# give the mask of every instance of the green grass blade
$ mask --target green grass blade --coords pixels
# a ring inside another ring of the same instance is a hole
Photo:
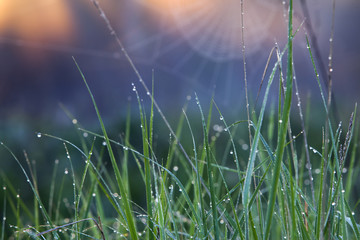
[[[286,91],[282,116],[282,120],[278,136],[278,139],[276,155],[276,160],[272,177],[272,190],[270,194],[268,207],[266,217],[266,225],[264,239],[268,239],[270,235],[271,224],[273,211],[274,210],[277,188],[280,176],[280,171],[284,150],[286,138],[288,124],[289,120],[292,96],[292,83],[293,78],[292,67],[293,60],[292,45],[293,38],[292,27],[293,29],[292,23],[293,1],[291,0],[289,2],[289,10],[288,33],[288,55],[287,60],[288,64],[287,68]]]
[[[124,185],[123,184],[122,179],[119,168],[118,167],[106,130],[96,103],[92,93],[82,72],[79,66],[75,60],[74,57],[73,59],[82,78],[85,84],[90,96],[97,115],[104,137],[109,155],[115,175],[120,193],[122,197],[122,203],[123,203],[127,221],[130,233],[132,239],[138,239],[138,236],[130,205],[130,194],[127,193]]]
[[[210,193],[210,197],[213,223],[214,233],[215,240],[218,240],[220,236],[218,223],[217,219],[218,213],[217,215],[216,203],[216,199],[214,185],[213,179],[214,177],[214,172],[211,166],[211,159],[210,148],[208,140],[208,134],[207,127],[202,109],[201,105],[197,96],[196,94],[196,101],[200,111],[202,121],[203,131],[204,145],[206,153],[207,172],[208,176]]]
[[[250,197],[251,178],[253,173],[255,160],[257,152],[258,143],[260,138],[260,131],[262,124],[264,116],[266,106],[269,94],[270,88],[274,78],[279,62],[280,61],[277,61],[274,66],[270,76],[269,79],[266,89],[260,112],[259,117],[257,124],[256,129],[251,147],[250,154],[246,171],[246,173],[244,185],[242,193],[242,202],[244,207],[245,215],[245,232],[248,234],[244,234],[248,237],[249,230],[248,227],[249,221],[248,208]],[[282,58],[282,56],[284,52],[282,52],[281,56]]]
[[[0,142],[0,143],[11,155],[15,160],[21,169],[23,173],[26,178],[28,183],[30,186],[33,193],[36,198],[36,199],[39,204],[39,208],[40,208],[42,213],[50,228],[54,228],[54,226],[50,217],[45,209],[45,207],[42,202],[39,195],[29,177],[23,166],[13,152],[2,142]],[[53,232],[53,237],[56,239],[60,239],[59,235],[55,232]]]

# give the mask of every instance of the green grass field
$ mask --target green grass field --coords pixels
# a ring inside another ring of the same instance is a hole
[[[335,122],[328,90],[323,89],[313,53],[313,47],[308,39],[303,39],[308,48],[307,61],[313,65],[313,80],[319,84],[318,92],[322,100],[322,109],[315,109],[316,105],[302,106],[294,69],[293,52],[293,41],[298,29],[293,28],[293,4],[290,0],[288,16],[288,40],[286,46],[274,46],[272,53],[278,58],[274,66],[268,66],[269,78],[264,80],[265,91],[256,109],[246,93],[247,113],[239,113],[240,120],[229,122],[213,99],[200,100],[196,94],[185,104],[176,126],[171,125],[154,98],[154,84],[149,89],[98,3],[94,2],[112,35],[129,62],[140,82],[132,85],[138,103],[138,119],[134,120],[130,110],[121,137],[111,137],[117,134],[106,128],[80,63],[73,60],[89,93],[89,104],[93,105],[99,121],[100,132],[84,129],[71,113],[66,112],[74,125],[73,131],[78,134],[76,140],[68,140],[45,133],[37,133],[37,137],[44,141],[56,142],[66,154],[66,170],[61,169],[57,160],[47,166],[47,190],[39,189],[38,171],[25,153],[25,161],[2,142],[1,154],[11,154],[26,180],[25,184],[32,192],[32,203],[25,202],[5,173],[2,171],[3,195],[2,218],[0,239],[360,239],[359,219],[356,214],[359,201],[353,195],[359,170],[358,155],[359,129],[355,102],[353,112],[346,123]],[[169,133],[166,146],[160,146],[155,137],[159,124]],[[324,112],[319,128],[314,126],[308,116],[319,111]],[[197,107],[196,113],[188,116],[187,107],[192,104]],[[270,92],[277,92],[278,101],[270,101]],[[151,101],[148,106],[141,101],[141,97],[149,97]],[[309,139],[310,131],[316,131],[319,137]],[[132,122],[139,122],[136,135],[133,130]],[[147,96],[140,96],[138,88],[145,90]],[[279,82],[277,91],[272,85],[275,80]]]

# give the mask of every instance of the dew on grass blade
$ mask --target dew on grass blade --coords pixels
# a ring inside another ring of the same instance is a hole
[[[39,133],[37,133],[37,137],[40,138],[42,137],[42,135],[39,131]]]
[[[78,123],[77,119],[74,118],[72,121],[73,124],[77,124]]]
[[[67,175],[69,173],[67,168],[65,168],[64,174]]]

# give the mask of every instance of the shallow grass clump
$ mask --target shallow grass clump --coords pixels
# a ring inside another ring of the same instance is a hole
[[[4,143],[0,143],[12,156],[19,166],[34,196],[33,207],[26,205],[3,173],[4,190],[3,213],[1,238],[26,239],[360,239],[359,222],[354,213],[357,203],[351,194],[359,167],[356,161],[359,129],[356,123],[356,105],[346,127],[340,124],[335,129],[330,112],[330,102],[325,99],[314,59],[310,42],[306,39],[309,52],[308,60],[313,64],[314,78],[318,83],[326,116],[320,142],[313,142],[306,137],[310,126],[306,126],[296,81],[293,58],[293,40],[297,31],[293,30],[292,16],[293,6],[289,0],[288,41],[282,50],[278,45],[274,48],[277,58],[266,84],[266,89],[258,112],[253,108],[247,119],[229,123],[213,99],[205,112],[199,97],[195,94],[195,103],[198,109],[196,124],[189,120],[186,103],[176,129],[171,127],[154,97],[154,84],[149,90],[98,3],[93,1],[129,62],[151,102],[149,106],[143,105],[135,83],[132,89],[137,98],[140,122],[141,136],[134,136],[131,132],[131,114],[127,116],[124,134],[119,141],[110,138],[93,95],[79,64],[73,60],[88,91],[101,128],[98,133],[84,129],[72,115],[67,112],[79,134],[79,141],[69,140],[43,133],[37,133],[38,137],[57,141],[64,146],[68,167],[64,174],[70,177],[72,183],[68,183],[59,175],[58,162],[53,166],[49,187],[49,195],[45,198],[39,191],[36,170],[26,156],[27,168]],[[166,148],[167,155],[159,157],[154,136],[154,119],[163,120],[165,127],[170,134]],[[267,111],[272,83],[277,80],[279,84],[277,111]],[[300,118],[301,130],[295,133],[291,120],[292,101],[296,101],[298,113],[295,117]],[[140,199],[133,197],[135,186],[144,190]],[[132,146],[133,138],[141,140],[142,148]],[[134,175],[129,165],[137,166],[138,175]],[[8,222],[7,216],[14,215],[15,222]],[[248,140],[244,140],[244,133],[249,130]],[[283,74],[283,59],[287,64]],[[70,196],[65,195],[65,190],[70,190]],[[191,143],[185,148],[183,142]],[[297,96],[293,100],[294,90]]]

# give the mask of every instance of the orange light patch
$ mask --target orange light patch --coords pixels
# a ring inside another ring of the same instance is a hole
[[[7,0],[5,1],[0,1],[0,33],[11,33],[17,37],[27,39],[35,40],[68,39],[71,35],[72,26],[71,28],[72,17],[66,2],[59,0],[33,0],[29,1],[17,0]]]

